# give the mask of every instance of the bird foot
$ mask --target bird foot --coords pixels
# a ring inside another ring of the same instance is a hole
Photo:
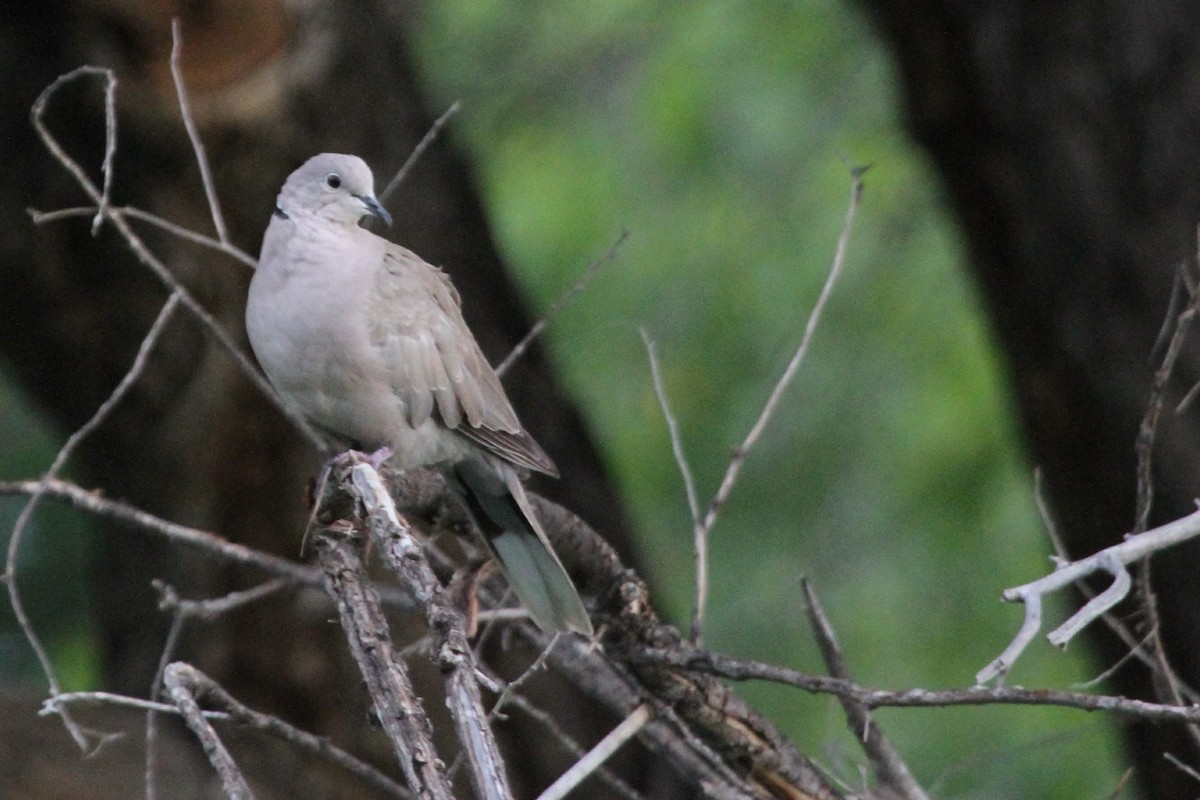
[[[386,445],[370,453],[364,453],[365,460],[378,471],[382,466],[393,454],[392,449]]]

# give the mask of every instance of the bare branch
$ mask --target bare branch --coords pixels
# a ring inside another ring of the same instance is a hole
[[[380,202],[386,205],[391,195],[405,180],[409,172],[440,133],[440,132],[450,120],[461,108],[461,101],[455,101],[432,125],[395,175],[379,195]]]
[[[252,800],[253,795],[247,782],[226,748],[200,709],[195,696],[195,678],[199,673],[187,664],[177,662],[168,666],[164,674],[164,685],[174,704],[182,714],[186,723],[197,738],[221,780],[226,796],[231,800]]]
[[[115,100],[117,80],[110,71],[105,87],[105,147],[101,170],[103,178],[103,186],[100,199],[92,225],[92,236],[97,234],[105,217],[105,212],[111,201],[111,191],[113,183],[113,164],[116,152],[117,130]]]
[[[80,509],[96,515],[129,524],[142,530],[163,536],[174,542],[197,547],[215,556],[253,567],[302,585],[320,587],[324,584],[320,571],[285,559],[228,541],[213,533],[164,520],[126,503],[106,499],[96,493],[87,491],[75,484],[59,480],[38,481],[0,481],[0,495],[31,495],[38,493],[53,499],[63,500]]]
[[[317,536],[317,549],[326,575],[327,589],[337,606],[341,623],[355,661],[358,665],[373,703],[377,720],[389,738],[409,786],[418,795],[436,800],[453,800],[453,794],[441,762],[432,743],[432,726],[414,691],[405,666],[395,655],[390,638],[389,629],[380,607],[378,595],[368,584],[362,559],[363,542],[349,536],[340,536],[326,528]]]
[[[509,368],[525,353],[532,342],[538,337],[553,318],[583,291],[603,266],[614,260],[619,248],[628,237],[628,231],[623,229],[617,238],[604,254],[590,263],[573,285],[561,295],[532,327],[495,369],[497,375],[502,377]]]
[[[760,680],[796,687],[817,694],[828,694],[853,700],[873,709],[884,707],[929,707],[997,705],[1039,705],[1072,708],[1089,711],[1105,711],[1122,716],[1161,722],[1200,722],[1200,707],[1163,704],[1112,696],[1044,689],[978,686],[964,689],[928,690],[917,688],[901,690],[875,689],[837,678],[813,675],[785,667],[731,657],[705,650],[691,649],[643,648],[628,652],[627,657],[631,663],[669,666],[737,681]]]
[[[28,499],[15,521],[8,545],[5,569],[5,578],[9,597],[17,622],[40,664],[51,694],[60,694],[60,689],[51,660],[35,631],[25,609],[19,588],[16,569],[18,553],[26,528],[47,490],[73,452],[109,415],[144,371],[149,355],[178,306],[181,296],[177,293],[172,293],[144,338],[130,368],[109,397],[105,400],[88,421],[72,434],[58,452],[41,481],[34,483]],[[87,737],[68,715],[64,713],[63,722],[80,748],[86,752],[89,748]]]
[[[519,693],[509,693],[504,704],[519,710],[537,723],[544,727],[549,734],[549,741],[560,746],[577,760],[583,758],[587,752],[558,722],[552,715],[536,706]],[[603,782],[616,794],[628,800],[645,800],[644,796],[606,767],[601,767],[595,773],[597,779]],[[498,676],[488,673],[487,678],[493,682],[502,683]],[[543,650],[541,656],[547,655],[549,651]],[[494,708],[489,716],[494,716],[496,709]],[[530,674],[528,669],[522,675]]]
[[[582,759],[578,761],[539,796],[538,800],[561,800],[601,766],[627,741],[639,732],[652,716],[647,704],[642,704],[605,737]]]
[[[1081,560],[1061,566],[1047,576],[1027,584],[1005,590],[1001,595],[1004,602],[1022,601],[1026,606],[1026,618],[1018,634],[1002,654],[977,674],[976,679],[981,684],[1004,676],[1041,627],[1041,597],[1063,588],[1084,577],[1099,571],[1107,571],[1116,578],[1106,591],[1094,598],[1074,615],[1048,636],[1055,645],[1065,645],[1077,632],[1121,600],[1129,590],[1128,575],[1124,566],[1194,537],[1200,533],[1200,511],[1187,516],[1141,534],[1129,536],[1122,542]]]
[[[706,539],[736,483],[747,456],[758,441],[776,409],[783,395],[806,356],[824,309],[843,267],[853,227],[861,201],[864,188],[862,177],[867,167],[853,167],[851,171],[851,194],[842,229],[838,239],[832,264],[821,291],[807,321],[800,344],[769,396],[759,416],[742,443],[734,452],[717,492],[710,502],[696,532],[695,539]],[[705,608],[697,606],[693,622],[693,637],[698,645],[702,639],[701,632]]]
[[[895,748],[879,727],[868,707],[849,698],[842,697],[842,703],[851,732],[861,742],[877,773],[878,779],[899,797],[909,800],[928,800],[928,796],[917,782]],[[847,681],[851,680],[846,662],[831,625],[822,608],[810,581],[802,577],[801,584],[805,596],[809,620],[829,671],[833,677]]]
[[[203,246],[228,255],[253,269],[257,267],[257,260],[228,241],[223,243],[218,240],[183,227],[163,218],[132,206],[116,206],[112,210],[136,220],[144,221],[177,237]],[[44,212],[30,208],[26,209],[35,225],[83,216],[91,216],[99,211],[94,205]]]
[[[484,800],[509,800],[512,796],[498,746],[489,725],[476,678],[476,664],[467,636],[464,616],[454,605],[449,594],[437,579],[425,558],[421,545],[398,515],[392,497],[375,468],[364,460],[352,457],[346,460],[348,468],[339,482],[354,495],[365,515],[371,536],[388,563],[424,607],[433,642],[431,649],[447,686],[447,700],[460,742],[465,750],[477,795]]]
[[[657,356],[655,344],[644,328],[639,328],[646,349],[656,395],[667,426],[676,463],[683,479],[685,491],[692,520],[696,584],[696,591],[691,628],[691,641],[699,646],[702,636],[702,624],[703,610],[707,605],[708,585],[708,541],[707,530],[703,527],[694,479],[684,450],[677,420],[670,407]]]
[[[205,149],[194,121],[181,69],[180,59],[182,40],[179,17],[174,17],[172,21],[172,47],[170,57],[170,69],[176,92],[183,122],[194,152],[217,237],[222,244],[228,244],[228,237]]]
[[[43,143],[51,153],[73,176],[90,199],[103,211],[139,261],[153,272],[168,289],[180,294],[182,303],[197,318],[244,373],[266,396],[270,398],[317,449],[325,450],[329,447],[325,437],[316,431],[295,408],[283,401],[240,348],[237,343],[198,302],[150,250],[131,228],[124,214],[106,205],[100,191],[74,159],[69,156],[45,125],[44,116],[46,107],[51,97],[64,85],[80,77],[98,75],[114,82],[111,71],[94,67],[80,67],[59,77],[46,88],[34,103],[31,113],[31,121]]]

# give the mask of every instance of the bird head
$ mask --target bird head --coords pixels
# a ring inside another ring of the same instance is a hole
[[[366,215],[377,217],[390,227],[393,219],[375,197],[373,174],[364,161],[356,156],[342,154],[324,153],[311,158],[289,176],[278,196],[277,206],[286,216],[295,213],[311,213],[332,222],[355,225]]]

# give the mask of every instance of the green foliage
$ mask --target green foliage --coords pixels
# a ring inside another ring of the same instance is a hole
[[[848,163],[869,166],[866,195],[845,273],[799,377],[757,448],[713,534],[708,644],[725,652],[821,671],[804,622],[797,578],[811,576],[836,627],[855,676],[872,686],[966,686],[1016,631],[1021,611],[996,602],[1001,589],[1041,575],[1049,543],[1032,505],[1030,467],[1022,458],[1000,364],[963,265],[965,259],[923,157],[903,136],[887,56],[862,20],[837,3],[544,3],[454,0],[424,6],[418,21],[417,58],[439,104],[465,101],[453,131],[474,155],[500,243],[531,295],[545,308],[627,227],[631,235],[615,262],[549,330],[550,344],[635,514],[660,606],[680,625],[690,617],[693,589],[691,522],[637,328],[644,326],[658,344],[665,380],[703,501],[713,494],[728,461],[794,350],[831,260],[849,194]],[[1075,711],[988,708],[883,712],[879,717],[921,779],[943,797],[1106,796],[1122,771],[1109,726]],[[853,786],[861,758],[834,702],[776,687],[739,687]],[[1063,686],[1099,671],[1076,653],[1060,654],[1041,642],[1021,662],[1013,679],[1025,685]]]

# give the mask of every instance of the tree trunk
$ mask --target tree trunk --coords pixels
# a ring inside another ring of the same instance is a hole
[[[1047,495],[1072,556],[1083,556],[1116,542],[1135,525],[1135,439],[1153,381],[1151,352],[1166,310],[1176,269],[1196,258],[1200,197],[1200,5],[1182,0],[1105,3],[874,2],[865,2],[896,57],[911,129],[936,166],[968,243],[971,262],[1005,355],[1031,457],[1044,471]],[[1175,370],[1154,452],[1152,525],[1190,513],[1200,489],[1200,411],[1169,412],[1200,374],[1200,341],[1193,333]],[[1194,588],[1200,545],[1193,542],[1154,560],[1153,573],[1167,654],[1186,682],[1200,684],[1200,600]],[[1162,758],[1168,752],[1196,767],[1200,757],[1179,727],[1134,723],[1122,727],[1144,791],[1152,798],[1194,798],[1196,782]],[[1136,698],[1154,696],[1152,675],[1132,658],[1112,678],[1113,690]],[[1101,669],[1116,663],[1128,649],[1098,623],[1089,630]]]

